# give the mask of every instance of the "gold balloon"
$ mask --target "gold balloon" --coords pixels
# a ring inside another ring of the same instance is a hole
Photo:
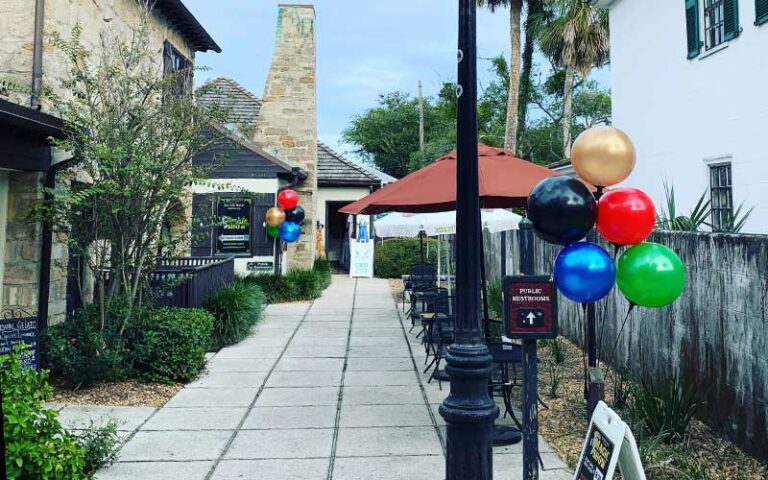
[[[266,216],[266,223],[273,227],[278,227],[285,221],[286,217],[286,213],[282,208],[276,207],[272,207],[267,211]]]
[[[603,187],[615,185],[628,178],[634,168],[636,161],[636,151],[631,139],[621,130],[607,126],[601,126],[588,129],[578,136],[573,145],[571,155],[572,166],[581,179],[593,185]]]

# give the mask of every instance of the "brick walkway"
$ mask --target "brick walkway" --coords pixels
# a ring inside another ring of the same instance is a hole
[[[249,480],[432,480],[444,478],[444,424],[436,409],[448,391],[428,384],[420,371],[424,361],[420,343],[404,329],[385,280],[354,280],[337,276],[323,297],[314,302],[271,306],[255,334],[240,344],[223,350],[213,357],[204,376],[181,391],[161,410],[140,412],[144,416],[123,433],[128,440],[121,453],[119,462],[97,476],[98,480]],[[495,449],[496,479],[521,479],[521,445]],[[570,473],[542,439],[543,460],[548,471],[542,472],[541,479],[570,479]]]

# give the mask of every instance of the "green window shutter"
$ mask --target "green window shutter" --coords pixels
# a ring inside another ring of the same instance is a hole
[[[701,49],[699,11],[699,0],[685,0],[687,31],[687,38],[688,58],[691,59],[697,57],[700,53]]]
[[[738,0],[723,0],[724,10],[724,40],[726,41],[734,39],[740,35],[741,31],[739,23],[738,6]]]
[[[755,25],[760,25],[764,23],[768,22],[768,0],[755,0],[756,12],[756,16]]]

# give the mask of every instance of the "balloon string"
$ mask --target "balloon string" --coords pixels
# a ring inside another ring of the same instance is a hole
[[[628,319],[630,315],[637,305],[631,301],[630,306],[624,319],[621,327],[617,335],[615,344],[611,353],[610,359],[613,360],[617,350],[619,344],[621,340],[621,336],[627,323]],[[606,368],[606,376],[607,374],[607,366]]]
[[[582,303],[582,329],[583,333],[582,338],[582,360],[584,380],[584,395],[587,399],[588,391],[587,377],[588,373],[586,352],[587,346],[587,309],[588,307],[586,303]]]

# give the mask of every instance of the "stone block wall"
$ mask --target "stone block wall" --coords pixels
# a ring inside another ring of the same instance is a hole
[[[315,12],[311,5],[280,5],[279,10],[275,49],[263,97],[261,110],[255,127],[254,140],[267,151],[302,168],[308,175],[307,179],[295,187],[300,197],[300,203],[306,211],[306,217],[300,242],[288,246],[287,268],[310,268],[315,258],[315,232],[317,216],[317,114]]]
[[[73,27],[78,24],[83,28],[81,42],[94,57],[103,54],[102,35],[106,34],[106,38],[119,38],[128,43],[133,33],[139,26],[140,2],[146,0],[113,0],[96,2],[92,0],[46,0],[45,7],[43,62],[43,86],[54,90],[58,94],[66,94],[61,88],[61,80],[67,77],[69,62],[51,40],[54,33],[68,39]],[[0,30],[3,34],[3,40],[0,44],[0,79],[10,79],[24,86],[31,86],[33,63],[35,4],[34,0],[2,0],[0,4]],[[156,51],[157,72],[162,75],[163,55],[163,42],[167,39],[187,58],[194,61],[194,52],[180,35],[172,29],[169,22],[158,12],[154,12],[149,27],[148,37],[151,48]],[[23,105],[29,105],[29,94],[16,93],[11,90],[8,96],[0,96]],[[43,101],[43,110],[50,112],[50,105]]]
[[[599,350],[613,365],[627,365],[636,376],[651,375],[664,378],[676,373],[685,382],[694,382],[706,403],[700,418],[722,435],[730,439],[754,456],[768,461],[768,236],[670,232],[655,232],[649,240],[668,246],[680,256],[687,268],[687,286],[680,299],[668,307],[659,309],[637,308],[630,314],[625,329],[618,336],[629,306],[616,287],[606,299],[598,303]],[[561,333],[579,343],[583,343],[584,319],[581,307],[561,296],[559,300]],[[485,234],[486,263],[491,281],[500,280],[500,234]],[[549,274],[560,248],[535,239],[535,267],[538,273]],[[512,274],[518,271],[518,233],[513,231],[507,244],[508,272]],[[613,248],[603,244],[610,252]]]

